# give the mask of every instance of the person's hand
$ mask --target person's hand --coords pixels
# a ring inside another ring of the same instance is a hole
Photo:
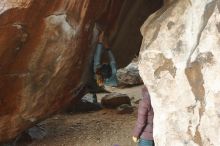
[[[99,87],[100,85],[100,87],[104,86],[104,80],[102,76],[98,74],[96,74],[96,81]]]
[[[133,136],[132,138],[135,143],[138,143],[139,141],[139,139],[138,138]]]

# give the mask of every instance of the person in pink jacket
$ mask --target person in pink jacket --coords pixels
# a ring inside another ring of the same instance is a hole
[[[133,141],[138,143],[138,146],[154,146],[153,135],[153,119],[154,115],[153,108],[152,108],[150,96],[146,87],[143,87],[142,90],[142,98],[139,103],[138,112],[138,116],[137,120],[136,125],[133,132]]]

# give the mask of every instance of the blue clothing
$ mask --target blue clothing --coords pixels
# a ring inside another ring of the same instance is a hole
[[[154,144],[153,140],[149,140],[141,139],[141,137],[138,143],[138,146],[154,146]]]
[[[108,54],[110,62],[110,65],[112,70],[112,74],[110,78],[105,79],[105,85],[110,86],[117,86],[118,82],[117,77],[117,72],[116,61],[112,52],[109,48],[108,50]]]
[[[108,53],[109,63],[111,67],[112,74],[111,77],[105,79],[105,82],[104,80],[105,85],[110,86],[117,86],[118,82],[117,77],[117,72],[116,61],[112,52],[110,49],[106,49],[104,50],[109,50],[107,51]],[[102,43],[98,43],[96,47],[96,48],[95,52],[94,57],[93,72],[96,73],[96,71],[100,66],[101,68],[102,63],[101,65],[101,58],[104,48],[104,45]]]
[[[104,47],[102,43],[98,43],[96,47],[95,53],[94,56],[93,71],[95,73],[98,67],[99,68],[101,65],[101,58],[103,51],[103,49]]]

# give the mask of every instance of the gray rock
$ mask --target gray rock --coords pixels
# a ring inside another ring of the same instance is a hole
[[[120,68],[117,72],[117,76],[119,83],[119,87],[124,87],[138,85],[143,84],[143,82],[139,74],[138,66],[138,62],[134,60],[126,67],[121,69]]]
[[[32,127],[27,130],[28,135],[30,135],[31,139],[35,139],[40,140],[44,138],[47,134],[47,133],[44,128],[43,129],[40,125],[36,125]]]
[[[132,106],[127,104],[122,104],[124,105],[120,105],[117,109],[117,113],[120,114],[130,114],[134,111]]]
[[[38,124],[26,130],[22,133],[16,137],[16,138],[5,144],[0,145],[1,146],[26,146],[30,144],[34,140],[42,140],[45,136],[46,138],[47,132],[40,124]]]
[[[109,108],[115,108],[123,104],[128,104],[130,105],[131,104],[130,97],[129,99],[128,95],[119,93],[111,93],[109,94],[108,94],[102,98],[101,103],[104,107]]]
[[[94,95],[89,93],[87,94],[84,96],[83,96],[81,100],[85,102],[89,102],[93,103],[94,101],[93,96]]]
[[[135,104],[139,104],[139,103],[141,99],[138,99],[134,101]]]

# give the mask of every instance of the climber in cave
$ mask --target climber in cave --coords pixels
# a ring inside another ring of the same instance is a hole
[[[99,85],[101,86],[105,85],[110,86],[117,86],[117,81],[116,72],[117,74],[116,62],[115,58],[109,46],[109,44],[107,38],[105,34],[106,33],[102,31],[99,36],[99,40],[95,51],[94,58],[94,66],[93,71],[95,72],[96,76],[96,80],[97,80]],[[101,61],[103,54],[103,53],[107,53],[108,55],[109,62],[101,62]]]
[[[97,23],[97,28],[99,32],[98,41],[98,42],[96,45],[95,51],[92,57],[92,60],[90,64],[90,72],[92,72],[88,83],[87,84],[88,89],[89,87],[89,92],[93,94],[93,103],[97,103],[97,98],[96,93],[101,90],[104,89],[104,86],[112,86],[114,87],[118,85],[118,82],[116,74],[117,72],[116,61],[114,56],[110,48],[107,34],[102,27],[98,26],[98,24]],[[104,55],[105,55],[107,54],[108,61],[106,62],[103,61]]]
[[[137,120],[136,125],[133,132],[133,136],[132,138],[134,142],[138,143],[138,146],[154,146],[153,135],[153,122],[154,112],[151,103],[150,96],[146,87],[143,87],[142,90],[142,98],[139,103],[138,112],[138,116]]]
[[[116,73],[117,73],[116,62],[116,61],[112,52],[109,46],[109,45],[106,33],[104,31],[100,31],[99,39],[97,44],[94,56],[93,69],[94,74],[95,72],[95,78],[97,83],[100,87],[104,87],[104,85],[109,86],[117,86],[118,83]],[[109,62],[100,62],[102,61],[102,57],[104,53],[107,53],[108,55]],[[96,96],[94,96],[96,101],[98,101],[97,100]]]

